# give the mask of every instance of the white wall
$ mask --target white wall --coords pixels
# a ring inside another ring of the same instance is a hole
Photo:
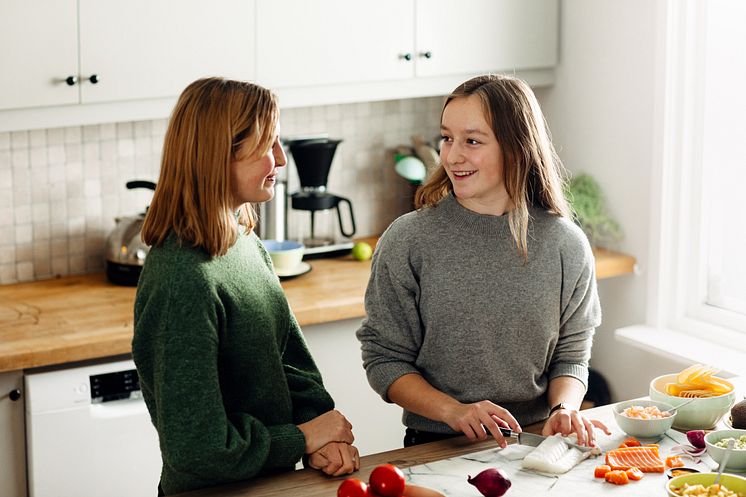
[[[682,365],[615,341],[612,333],[616,328],[646,321],[646,286],[650,232],[651,181],[656,167],[655,156],[657,87],[662,61],[659,39],[665,27],[660,7],[662,0],[633,0],[622,2],[615,0],[564,0],[561,5],[560,59],[555,86],[537,91],[551,129],[560,156],[570,171],[590,173],[597,179],[606,195],[608,208],[625,230],[625,238],[618,248],[637,257],[640,273],[599,281],[599,289],[603,313],[603,323],[597,331],[591,365],[609,381],[614,400],[646,395],[649,381],[655,376],[681,369]]]

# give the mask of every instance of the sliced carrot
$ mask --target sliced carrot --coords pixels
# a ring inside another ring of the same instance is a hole
[[[640,441],[633,437],[628,437],[630,438],[625,439],[620,446],[633,447],[637,447],[641,446],[641,445]]]
[[[685,465],[684,463],[678,455],[673,455],[675,456],[668,456],[665,461],[665,466],[668,468],[682,467]]]
[[[637,481],[642,479],[644,475],[642,471],[638,468],[636,467],[631,467],[625,471],[629,479]]]
[[[611,467],[607,465],[599,465],[601,466],[596,466],[594,472],[594,477],[597,478],[604,478],[606,474],[610,471],[611,471]]]
[[[605,481],[611,483],[618,485],[623,485],[629,483],[629,478],[626,472],[622,470],[613,470],[606,473],[605,477]]]

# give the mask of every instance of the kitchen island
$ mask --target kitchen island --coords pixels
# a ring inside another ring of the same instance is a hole
[[[473,477],[487,461],[503,461],[498,463],[489,462],[488,466],[503,468],[510,475],[512,486],[505,497],[520,497],[546,494],[551,489],[549,495],[591,497],[602,495],[629,496],[646,496],[665,495],[664,485],[667,480],[665,474],[649,473],[641,481],[618,486],[594,478],[593,470],[596,465],[603,464],[603,455],[582,462],[568,473],[554,477],[513,470],[518,465],[515,454],[525,453],[530,448],[517,446],[509,439],[509,447],[501,452],[493,439],[472,443],[463,436],[451,439],[361,457],[361,469],[353,474],[339,477],[328,477],[313,469],[304,469],[289,473],[180,494],[181,497],[278,497],[283,496],[334,497],[338,486],[345,478],[352,477],[367,481],[372,470],[380,464],[391,463],[404,470],[408,482],[438,490],[438,484],[449,488],[448,495],[452,497],[481,497],[478,491],[466,482],[468,466]],[[599,420],[606,424],[612,433],[611,437],[597,431],[598,444],[604,451],[615,448],[627,437],[615,423],[611,405],[584,410],[585,417]],[[670,446],[687,441],[685,434],[670,429],[660,442],[663,459],[667,455]],[[743,378],[733,380],[739,399],[745,393]],[[714,462],[706,455],[698,468],[703,471],[711,470]],[[540,433],[542,422],[523,429],[533,433]],[[717,427],[726,428],[722,420]],[[367,423],[375,423],[370,418]]]

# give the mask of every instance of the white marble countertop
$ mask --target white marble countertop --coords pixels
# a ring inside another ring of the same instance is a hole
[[[522,469],[521,461],[534,447],[510,445],[505,449],[492,449],[403,469],[408,482],[437,490],[449,497],[475,497],[480,495],[474,486],[465,481],[468,475],[473,476],[490,467],[499,468],[506,472],[512,484],[505,497],[533,497],[541,495],[589,497],[601,495],[630,496],[666,496],[665,483],[669,480],[665,474],[647,472],[640,481],[631,481],[626,485],[617,486],[599,478],[594,478],[594,467],[605,463],[604,455],[588,458],[567,473],[560,475],[548,475]],[[600,433],[597,440],[604,452],[618,447],[627,436],[616,424],[610,410],[606,410],[596,417],[606,424],[611,432],[611,436]],[[670,429],[659,441],[661,459],[665,460],[675,445],[686,442],[686,434]],[[709,472],[717,465],[706,454],[698,465],[687,459],[682,459],[687,466],[696,468],[703,472]],[[725,428],[721,421],[719,428]]]

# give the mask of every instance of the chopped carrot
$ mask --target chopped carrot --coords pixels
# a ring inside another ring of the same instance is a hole
[[[623,485],[629,483],[629,478],[625,470],[613,470],[606,473],[605,477],[605,481],[611,483],[618,485]]]
[[[668,468],[683,467],[684,463],[678,455],[673,455],[675,456],[668,456],[665,461],[665,466]]]
[[[633,437],[629,437],[621,443],[627,447],[637,447],[641,446],[641,445],[640,441]]]
[[[638,468],[636,467],[631,467],[625,471],[629,479],[637,481],[642,479],[644,475],[642,471]]]
[[[604,478],[606,474],[610,471],[611,471],[611,467],[607,465],[599,465],[601,466],[596,466],[594,472],[594,477],[597,478]]]

